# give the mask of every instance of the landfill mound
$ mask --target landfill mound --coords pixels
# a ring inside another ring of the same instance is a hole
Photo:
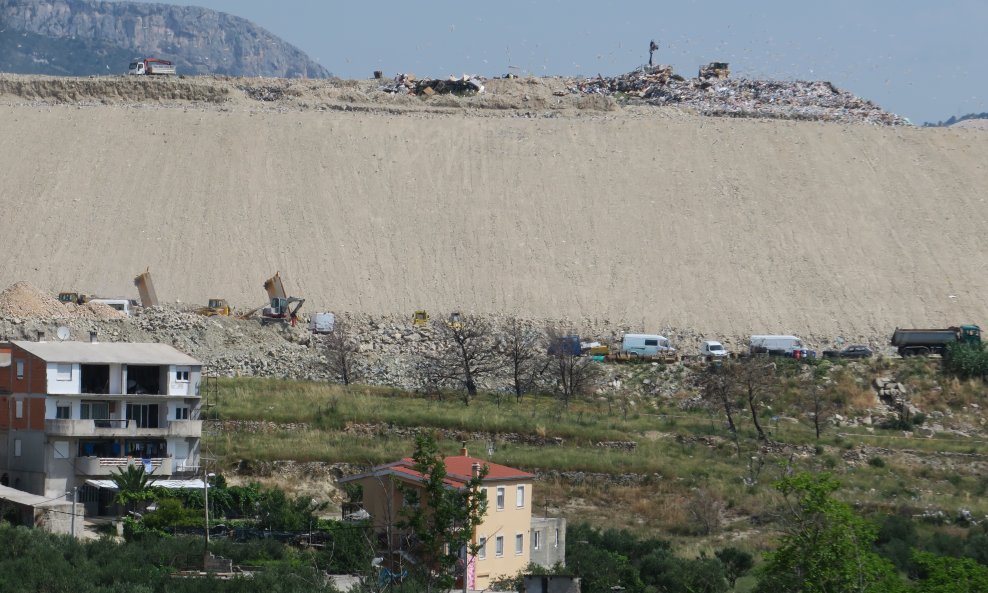
[[[685,79],[672,73],[671,66],[644,67],[620,76],[606,78],[601,76],[576,81],[569,87],[572,92],[620,97],[623,102],[639,101],[645,104],[660,106],[673,105],[690,108],[702,115],[715,116],[822,121],[840,123],[863,123],[885,125],[905,125],[909,123],[905,118],[884,110],[872,102],[861,98],[826,81],[774,81],[722,78],[714,76]]]
[[[512,314],[533,319],[596,319],[650,333],[662,327],[686,328],[716,337],[773,333],[838,337],[886,335],[896,327],[943,327],[988,319],[987,243],[965,223],[985,220],[988,136],[979,130],[702,116],[675,104],[658,107],[630,98],[572,91],[568,78],[484,80],[484,93],[400,95],[377,90],[386,82],[218,79],[184,81],[228,90],[221,104],[113,98],[65,105],[7,95],[0,97],[0,162],[5,162],[0,230],[6,249],[0,287],[24,279],[52,294],[68,289],[135,299],[134,274],[152,267],[160,303],[205,303],[217,297],[244,311],[269,302],[261,283],[280,270],[290,295],[306,299],[303,311],[408,316],[414,311]],[[708,79],[713,94],[731,79]],[[799,92],[835,93],[815,85]],[[115,78],[111,90],[132,86]],[[171,87],[144,80],[149,89]]]
[[[229,100],[230,88],[223,84],[216,84],[210,78],[194,79],[171,77],[158,78],[117,76],[94,78],[62,78],[0,74],[0,97],[11,97],[54,104],[137,104],[153,102],[186,102],[216,104]]]

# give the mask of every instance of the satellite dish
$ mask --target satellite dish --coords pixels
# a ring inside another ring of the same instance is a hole
[[[62,341],[69,339],[71,333],[69,328],[65,326],[61,326],[57,328],[56,335],[59,340]]]

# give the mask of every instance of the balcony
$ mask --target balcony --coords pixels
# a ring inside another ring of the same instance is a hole
[[[45,421],[46,433],[50,436],[75,437],[201,437],[202,420],[167,420],[162,428],[139,428],[135,420],[101,419],[97,420],[89,419],[84,420],[50,419]]]
[[[141,465],[144,461],[140,458],[126,457],[119,458],[113,457],[76,457],[75,462],[75,470],[77,475],[92,477],[104,477],[116,474],[130,465]],[[154,476],[171,476],[173,472],[173,462],[171,457],[164,458],[149,458]]]

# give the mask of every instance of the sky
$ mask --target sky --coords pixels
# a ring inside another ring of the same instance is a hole
[[[344,78],[369,78],[376,69],[390,77],[405,71],[421,77],[440,78],[467,73],[491,77],[506,74],[605,76],[627,72],[647,62],[649,42],[654,39],[659,45],[655,63],[671,64],[677,73],[694,77],[699,66],[714,61],[729,61],[733,77],[783,79],[826,80],[920,124],[974,112],[988,112],[988,78],[984,62],[988,54],[988,0],[822,0],[763,0],[590,2],[585,0],[514,1],[504,0],[481,2],[440,0],[339,2],[334,0],[199,0],[168,3],[202,6],[246,18],[302,49],[335,75]]]

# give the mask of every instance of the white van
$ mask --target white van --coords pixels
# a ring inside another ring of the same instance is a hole
[[[646,334],[625,334],[623,338],[621,351],[639,356],[652,356],[660,353],[675,352],[675,348],[671,347],[670,341],[666,338],[660,335]]]
[[[719,341],[707,340],[702,343],[700,349],[700,355],[709,358],[725,358],[728,356],[728,352],[724,346]]]
[[[750,338],[749,351],[752,354],[766,353],[770,354],[791,356],[793,352],[802,350],[803,348],[801,341],[798,337],[789,335],[752,335]]]
[[[93,298],[88,302],[101,303],[110,307],[122,313],[127,316],[130,316],[130,311],[131,301],[127,299],[113,299]]]

